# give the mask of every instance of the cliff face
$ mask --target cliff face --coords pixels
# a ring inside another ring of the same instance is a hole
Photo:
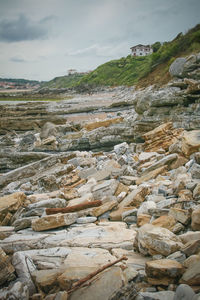
[[[198,54],[183,58],[177,58],[170,67],[169,71],[173,79],[164,87],[156,89],[156,88],[152,86],[145,89],[146,90],[141,90],[136,93],[132,100],[134,104],[136,112],[139,114],[134,126],[135,137],[139,137],[144,133],[164,122],[171,121],[173,122],[175,127],[182,127],[188,130],[199,129],[200,111],[200,53]]]

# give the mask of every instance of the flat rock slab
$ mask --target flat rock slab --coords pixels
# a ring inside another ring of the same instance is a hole
[[[70,300],[78,300],[76,299],[83,300],[100,300],[105,299],[103,300],[108,300],[111,295],[117,290],[121,288],[123,286],[124,278],[123,273],[120,267],[112,267],[102,272],[96,276],[94,281],[92,281],[92,284],[86,287],[80,288],[76,291],[73,292],[70,297]]]
[[[5,239],[0,242],[0,247],[2,247],[6,253],[12,253],[18,251],[55,247],[61,246],[64,247],[82,247],[101,248],[105,249],[118,248],[133,249],[133,243],[135,239],[136,233],[133,229],[127,229],[125,222],[102,222],[98,225],[94,224],[89,224],[73,226],[66,230],[55,230],[43,232],[36,232],[30,229],[20,231],[17,233],[12,235]]]
[[[36,219],[33,221],[32,222],[32,229],[35,231],[40,231],[52,229],[56,228],[73,224],[75,222],[76,222],[78,215],[75,213],[68,213],[66,214],[59,214],[46,216],[38,219]]]

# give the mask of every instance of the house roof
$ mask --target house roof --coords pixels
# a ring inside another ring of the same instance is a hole
[[[140,47],[145,47],[150,49],[151,47],[151,45],[145,45],[139,44],[137,45],[132,47],[129,49],[142,48]]]

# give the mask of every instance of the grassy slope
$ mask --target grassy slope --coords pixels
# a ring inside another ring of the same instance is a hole
[[[43,87],[52,88],[71,88],[75,86],[81,79],[84,75],[78,74],[71,74],[73,75],[69,75],[58,77],[57,77],[48,82],[47,82],[42,85]]]
[[[173,61],[177,57],[187,55],[196,52],[200,51],[200,23],[189,31],[184,35],[180,33],[173,41],[164,43],[157,52],[145,57],[131,57],[130,55],[125,58],[122,58],[118,60],[113,60],[102,65],[88,75],[85,76],[80,80],[79,85],[89,85],[93,86],[98,85],[107,85],[111,86],[120,85],[131,85],[138,84],[138,86],[144,86],[155,83],[160,84],[166,83],[170,78],[168,71],[169,66]]]

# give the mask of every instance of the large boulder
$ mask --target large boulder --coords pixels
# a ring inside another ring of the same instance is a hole
[[[181,241],[178,236],[177,236],[170,231],[168,229],[157,226],[155,226],[151,224],[146,224],[139,228],[136,239],[137,247],[140,252],[145,255],[149,255],[147,254],[153,255],[160,254],[164,256],[167,256],[174,252],[179,250],[180,249],[182,245]]]
[[[177,77],[181,78],[188,77],[190,78],[191,77],[198,80],[199,76],[198,72],[195,72],[199,67],[198,63],[199,59],[199,55],[198,54],[196,55],[194,54],[186,57],[177,58],[171,65],[169,69],[170,75],[173,77]]]

